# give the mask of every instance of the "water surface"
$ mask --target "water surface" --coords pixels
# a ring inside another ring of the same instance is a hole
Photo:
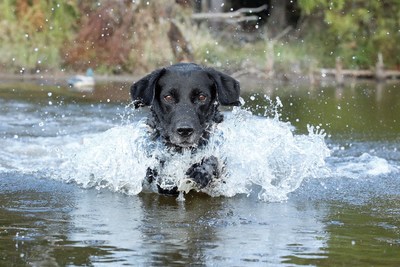
[[[22,83],[0,85],[0,265],[67,266],[107,265],[160,266],[172,265],[277,266],[400,266],[400,144],[399,139],[400,89],[397,84],[357,84],[340,88],[321,86],[313,88],[288,85],[261,85],[243,93],[245,105],[239,109],[226,111],[226,120],[216,131],[214,146],[203,153],[217,153],[228,160],[228,184],[219,191],[185,195],[185,201],[150,193],[139,193],[143,170],[142,165],[152,163],[139,149],[150,149],[140,130],[146,111],[133,112],[128,100],[129,84],[108,83],[97,86],[93,92],[73,92],[62,86],[36,85]],[[191,158],[176,156],[170,167],[178,173],[180,163],[190,164]]]

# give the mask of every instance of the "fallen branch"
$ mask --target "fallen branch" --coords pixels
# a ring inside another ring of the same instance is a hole
[[[244,14],[251,13],[249,14],[260,12],[267,9],[267,5],[266,4],[256,8],[241,8],[235,11],[231,12],[222,12],[210,13],[212,12],[204,13],[198,13],[192,14],[191,18],[194,20],[225,20],[233,22],[250,21],[259,20],[259,16],[247,16]]]

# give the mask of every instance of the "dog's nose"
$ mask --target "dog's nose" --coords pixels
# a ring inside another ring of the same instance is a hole
[[[193,128],[186,126],[182,127],[180,127],[177,129],[177,133],[181,136],[184,137],[188,137],[193,134],[194,130]]]

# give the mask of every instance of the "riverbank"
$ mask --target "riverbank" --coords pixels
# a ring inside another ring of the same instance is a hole
[[[374,71],[370,70],[342,70],[322,68],[306,74],[300,72],[282,73],[274,74],[274,77],[270,77],[260,70],[253,69],[248,70],[244,69],[240,71],[224,71],[228,74],[231,75],[241,83],[243,92],[248,88],[263,88],[285,84],[295,84],[303,86],[308,86],[312,87],[316,85],[341,85],[359,82],[381,82],[396,83],[400,82],[400,71],[394,70],[389,70],[385,71],[386,79],[382,80],[375,79]],[[32,74],[28,73],[17,74],[7,73],[0,73],[0,84],[6,84],[20,82],[34,83],[40,85],[68,86],[67,81],[69,78],[79,73],[59,72],[49,72]],[[144,75],[134,74],[130,75],[128,74],[112,75],[96,74],[94,77],[96,83],[124,83],[129,85],[140,79]],[[343,77],[338,78],[339,74]]]

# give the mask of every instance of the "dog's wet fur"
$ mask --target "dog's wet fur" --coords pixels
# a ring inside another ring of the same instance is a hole
[[[236,106],[240,104],[239,100],[240,88],[239,82],[227,75],[212,68],[205,67],[192,63],[181,63],[155,70],[132,85],[131,90],[131,95],[135,108],[150,106],[151,110],[151,116],[148,121],[148,125],[154,129],[154,139],[161,137],[167,148],[179,152],[185,149],[190,149],[195,153],[196,149],[207,144],[210,133],[210,129],[212,125],[223,121],[223,116],[218,109],[218,105],[231,106]],[[205,188],[214,179],[218,179],[219,160],[212,156],[192,165],[185,174],[196,183],[198,189]],[[146,181],[151,183],[157,181],[158,170],[148,168]],[[177,194],[177,187],[165,190],[158,185],[158,192],[165,194]]]

